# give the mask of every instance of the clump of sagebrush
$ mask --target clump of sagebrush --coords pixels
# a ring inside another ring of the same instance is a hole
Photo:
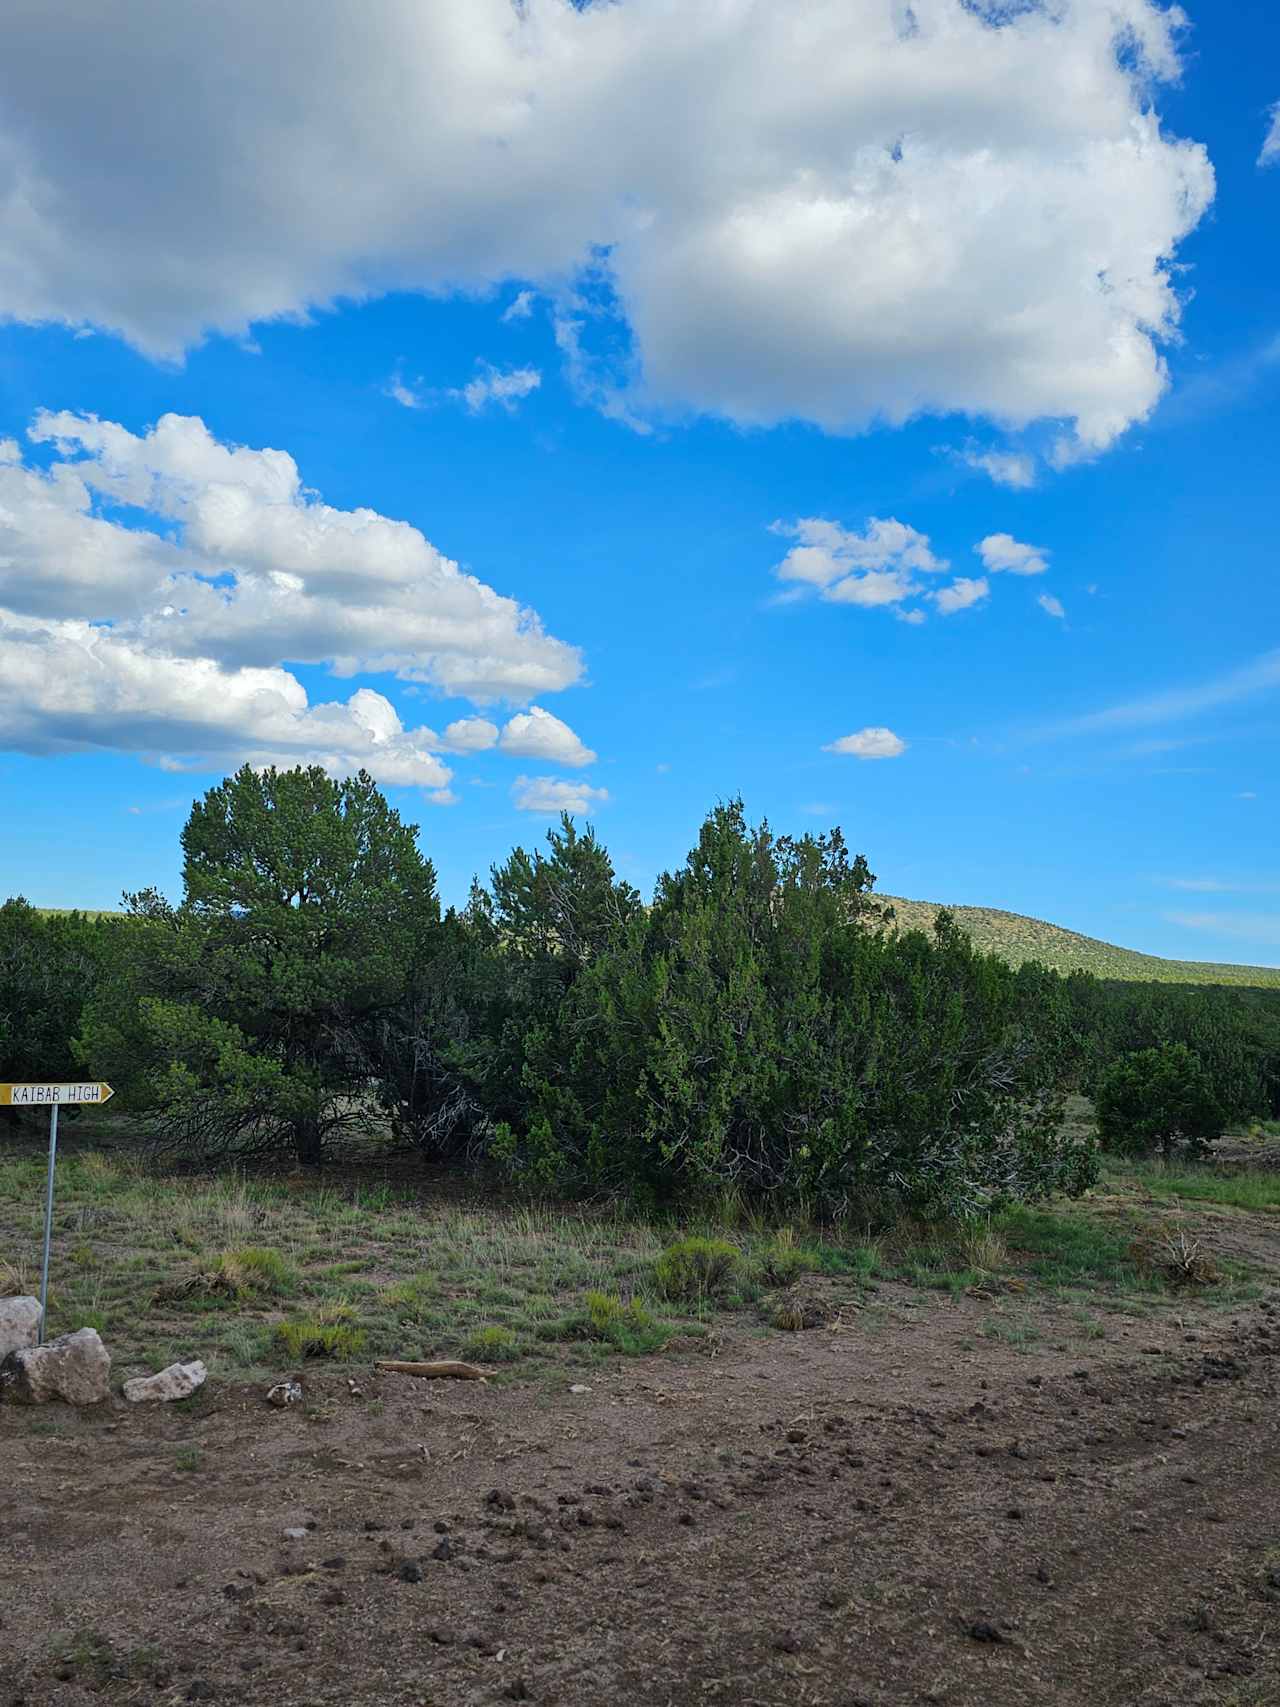
[[[362,1348],[366,1337],[363,1330],[354,1325],[355,1311],[349,1304],[337,1302],[322,1306],[311,1315],[289,1319],[278,1324],[273,1335],[276,1346],[294,1360],[320,1357],[344,1360],[356,1356]]]
[[[692,1236],[676,1242],[666,1248],[654,1263],[653,1279],[656,1289],[668,1298],[697,1302],[722,1295],[738,1274],[742,1259],[740,1249],[728,1241]]]

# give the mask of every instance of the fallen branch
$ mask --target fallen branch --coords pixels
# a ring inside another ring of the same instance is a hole
[[[389,1360],[378,1360],[374,1366],[378,1372],[398,1373],[421,1378],[451,1378],[483,1381],[487,1380],[487,1372],[479,1367],[465,1362],[447,1360],[422,1362]]]

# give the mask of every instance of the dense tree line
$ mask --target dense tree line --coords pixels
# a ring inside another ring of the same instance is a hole
[[[1179,1073],[1194,1071],[1199,1122],[1274,1113],[1280,1098],[1280,997],[1272,992],[1106,984],[980,954],[945,913],[932,932],[896,933],[863,857],[851,855],[839,833],[791,838],[748,823],[739,801],[714,808],[684,864],[661,877],[649,904],[617,875],[599,839],[566,816],[537,851],[515,850],[461,910],[440,910],[434,871],[416,838],[366,775],[337,782],[318,769],[256,772],[246,767],[198,802],[183,833],[183,899],[175,906],[151,889],[127,897],[124,916],[44,915],[16,900],[0,908],[0,1078],[85,1072],[109,1079],[150,1143],[200,1157],[257,1152],[316,1163],[348,1132],[378,1130],[436,1161],[485,1162],[535,1189],[624,1192],[650,1201],[728,1191],[803,1200],[830,1212],[881,1204],[945,1213],[1087,1187],[1097,1166],[1092,1150],[1062,1136],[1062,1099],[1073,1088],[1107,1092],[1120,1121],[1135,1079],[1115,1072],[1135,1051],[1183,1049],[1160,1081],[1193,1107]]]

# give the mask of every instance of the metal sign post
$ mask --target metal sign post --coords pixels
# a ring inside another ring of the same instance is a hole
[[[102,1104],[114,1094],[111,1086],[101,1082],[76,1083],[0,1083],[0,1106],[25,1107],[46,1106],[50,1107],[50,1127],[40,1300],[41,1310],[38,1343],[44,1344],[47,1318],[47,1296],[50,1255],[59,1105],[64,1104]]]

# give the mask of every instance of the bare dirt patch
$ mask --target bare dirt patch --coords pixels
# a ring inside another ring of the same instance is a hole
[[[1041,1329],[1016,1343],[987,1333],[993,1302],[967,1294],[942,1298],[892,1283],[834,1328],[761,1336],[741,1321],[685,1351],[479,1386],[307,1367],[307,1406],[273,1410],[258,1384],[221,1383],[187,1408],[0,1411],[3,1704],[200,1700],[293,1703],[733,1703],[880,1704],[1271,1703],[1280,1699],[1280,1439],[1274,1427],[1280,1316],[1271,1293],[1228,1315],[1189,1303],[1144,1319],[1114,1318],[1084,1352],[1062,1343],[1062,1306],[1016,1302]]]

